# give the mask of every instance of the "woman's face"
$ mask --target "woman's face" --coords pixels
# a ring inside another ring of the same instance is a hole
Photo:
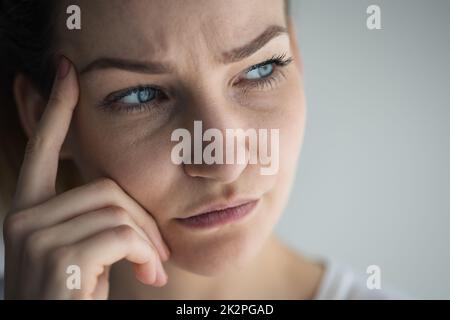
[[[256,253],[270,233],[284,207],[293,178],[304,131],[305,106],[297,53],[285,31],[287,24],[282,0],[191,0],[77,1],[81,9],[81,30],[67,30],[65,8],[74,2],[66,3],[59,19],[61,26],[58,31],[57,49],[74,62],[79,72],[80,98],[70,135],[70,147],[73,157],[86,181],[103,175],[112,178],[154,217],[171,251],[171,261],[188,271],[211,276],[232,265],[245,263]],[[201,120],[203,129],[216,128],[225,134],[225,129],[279,129],[279,169],[274,175],[261,175],[261,164],[175,164],[171,159],[172,148],[179,142],[170,141],[172,132],[179,128],[186,128],[193,134],[194,120]],[[190,228],[177,220],[191,215],[204,204],[258,198],[258,204],[250,215],[239,221],[213,228]],[[272,63],[249,71],[249,68],[272,58],[278,59],[287,65]],[[288,65],[289,58],[295,59]]]

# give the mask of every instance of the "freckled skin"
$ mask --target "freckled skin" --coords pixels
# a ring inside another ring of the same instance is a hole
[[[221,52],[240,47],[256,37],[270,25],[288,26],[281,0],[181,1],[109,1],[75,1],[82,9],[82,31],[74,32],[59,28],[57,46],[80,69],[94,58],[105,55],[125,58],[168,62],[174,66],[174,73],[154,75],[111,69],[88,73],[80,77],[80,98],[71,130],[69,146],[72,156],[86,181],[102,176],[111,177],[131,196],[154,217],[171,251],[170,264],[183,270],[202,275],[215,276],[247,264],[260,252],[270,235],[285,206],[295,174],[296,165],[302,144],[306,113],[298,50],[287,35],[276,37],[251,56],[235,63],[224,65],[215,60]],[[279,172],[274,176],[261,176],[259,165],[248,165],[243,170],[236,165],[174,165],[169,158],[174,142],[170,142],[170,134],[177,128],[193,129],[193,120],[202,120],[204,128],[217,128],[224,131],[228,128],[280,129]],[[260,201],[256,211],[245,222],[226,226],[213,232],[194,232],[180,225],[175,219],[186,216],[205,201],[235,198],[259,197]],[[100,109],[98,105],[110,93],[137,85],[157,85],[167,90],[169,99],[153,109],[129,114]],[[295,60],[287,66],[278,68],[278,76],[273,85],[264,89],[249,89],[244,95],[243,88],[230,84],[231,80],[253,65],[282,54]],[[234,174],[236,170],[242,170],[239,175]]]

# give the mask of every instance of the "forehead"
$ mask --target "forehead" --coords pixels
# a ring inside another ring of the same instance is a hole
[[[64,1],[59,8],[57,35],[57,45],[79,57],[81,63],[99,55],[118,56],[125,56],[138,59],[146,57],[170,59],[183,55],[187,56],[205,52],[214,54],[244,45],[256,37],[270,25],[286,26],[282,0],[146,0],[80,0],[78,1]],[[67,30],[66,25],[66,19],[70,16],[66,12],[66,8],[72,4],[77,4],[81,10],[81,30]]]

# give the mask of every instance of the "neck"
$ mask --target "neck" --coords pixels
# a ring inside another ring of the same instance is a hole
[[[289,257],[291,253],[273,234],[266,241],[259,252],[245,267],[212,277],[202,276],[188,272],[168,262],[164,266],[168,276],[168,282],[164,287],[158,288],[144,285],[135,279],[131,265],[125,261],[115,264],[111,270],[110,285],[110,298],[115,299],[204,299],[267,299],[276,292],[283,292],[289,284],[287,278]]]

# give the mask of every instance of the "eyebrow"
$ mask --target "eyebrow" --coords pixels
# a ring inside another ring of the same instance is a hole
[[[96,59],[81,69],[80,75],[82,75],[95,70],[108,69],[112,68],[143,73],[156,74],[160,74],[172,72],[172,68],[166,64],[161,63],[157,62],[152,62],[124,59],[120,58],[106,57],[101,57]]]
[[[158,74],[171,73],[174,68],[168,64],[164,63],[147,61],[142,61],[119,58],[111,57],[100,57],[91,62],[81,69],[80,75],[83,75],[92,71],[112,68],[125,70],[139,73]],[[272,25],[267,28],[261,34],[244,46],[223,53],[219,59],[221,63],[226,64],[239,61],[251,55],[266,45],[271,40],[276,37],[284,34],[288,34],[287,28],[279,25]]]
[[[287,28],[282,26],[276,25],[271,25],[263,32],[249,43],[243,46],[222,54],[221,62],[226,64],[227,63],[231,63],[239,61],[251,55],[263,47],[271,40],[276,37],[284,34],[288,34]]]

